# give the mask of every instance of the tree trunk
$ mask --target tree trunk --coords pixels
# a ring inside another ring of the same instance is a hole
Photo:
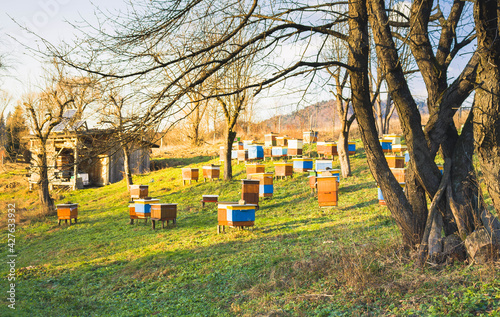
[[[485,183],[497,213],[500,212],[500,102],[500,39],[498,39],[499,25],[499,20],[498,2],[491,0],[477,0],[474,6],[474,16],[476,24],[477,40],[477,48],[480,58],[477,73],[477,82],[480,86],[476,90],[475,101],[475,106],[473,107],[474,119],[474,138],[477,145],[478,156]]]
[[[53,199],[50,195],[49,186],[48,171],[47,160],[46,147],[45,143],[41,142],[40,150],[43,152],[38,155],[39,173],[40,178],[38,182],[39,187],[38,192],[39,190],[39,197],[42,208],[42,210],[45,215],[50,214],[55,211],[55,207]]]
[[[337,148],[341,170],[342,176],[344,178],[351,176],[351,172],[350,161],[348,151],[348,142],[349,129],[343,121],[342,128],[339,134],[339,138],[337,144]]]
[[[227,134],[225,150],[224,172],[224,179],[228,181],[232,179],[232,172],[231,155],[232,145],[234,140],[236,136],[236,132],[232,131],[233,130],[228,130],[226,136]]]
[[[132,175],[130,167],[129,158],[129,149],[127,145],[126,144],[122,144],[122,148],[124,160],[124,177],[126,180],[128,190],[130,191],[130,185],[134,184],[133,183]]]

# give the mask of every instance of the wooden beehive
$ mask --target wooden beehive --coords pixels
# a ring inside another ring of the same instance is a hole
[[[274,158],[278,158],[287,156],[288,150],[286,147],[276,146],[277,147],[272,147],[272,157]]]
[[[312,131],[313,130],[309,131],[304,131],[303,133],[303,137],[304,143],[308,144],[312,143],[316,143],[317,141],[318,132],[316,131]]]
[[[348,142],[348,154],[350,155],[354,155],[356,151],[356,143],[354,142]]]
[[[148,197],[148,185],[130,185],[129,190],[130,188],[130,197],[133,199],[140,199]]]
[[[337,206],[338,198],[338,190],[339,186],[338,177],[334,176],[317,176],[316,180],[318,195],[318,200],[319,206],[324,207],[328,207]]]
[[[405,177],[406,169],[404,168],[390,168],[393,174],[397,181],[401,183],[402,181],[403,183],[406,181]]]
[[[254,204],[258,206],[259,202],[259,187],[260,181],[258,180],[257,180],[246,179],[242,180],[242,192],[241,199],[245,201],[248,204]]]
[[[254,204],[240,204],[237,202],[222,202],[218,204],[218,224],[217,229],[218,233],[224,230],[224,226],[240,227],[244,227],[253,226],[255,222],[255,213],[257,206]]]
[[[257,173],[255,174],[251,174],[251,179],[254,179],[259,180],[259,196],[262,197],[272,197],[273,195],[273,173]]]
[[[401,154],[405,152],[407,150],[407,146],[402,144],[392,144],[391,146],[393,154],[394,153]]]
[[[311,158],[294,158],[292,159],[293,163],[293,171],[296,172],[306,172],[313,169],[313,159]]]
[[[401,135],[395,134],[383,134],[383,139],[391,140],[391,144],[401,144]]]
[[[243,142],[237,141],[238,142],[234,142],[233,145],[233,149],[238,150],[242,150],[244,149],[244,145]]]
[[[138,219],[138,218],[135,212],[135,204],[129,204],[129,213],[130,219]]]
[[[319,159],[315,161],[315,170],[317,171],[331,169],[329,170],[333,169],[333,160],[319,160]]]
[[[338,155],[337,150],[337,144],[334,142],[325,142],[323,146],[323,149],[322,154],[325,156],[332,156]]]
[[[202,195],[202,202],[207,203],[217,203],[218,201],[218,195]]]
[[[288,138],[286,137],[278,137],[277,136],[276,141],[277,146],[286,147],[288,144]]]
[[[151,216],[151,205],[154,204],[159,203],[159,199],[138,199],[136,200],[135,201],[135,212],[137,217],[140,218],[147,218]]]
[[[260,173],[264,173],[265,171],[265,165],[263,164],[259,164],[255,163],[253,164],[246,164],[246,172],[247,176],[251,174]]]
[[[386,159],[388,164],[390,168],[404,168],[404,158],[403,156],[395,155],[386,155]]]
[[[191,168],[187,167],[189,168],[182,168],[182,178],[183,182],[185,181],[189,181],[191,182],[193,180],[198,181],[199,173],[199,169],[197,168]]]
[[[243,150],[238,150],[237,153],[237,158],[239,162],[246,161],[248,160],[248,150],[241,149]]]
[[[272,132],[269,134],[267,134],[263,137],[265,137],[265,146],[269,147],[276,146],[276,140],[277,134]]]
[[[298,156],[302,155],[303,151],[302,152],[303,146],[303,140],[301,139],[289,139],[288,142],[288,146],[287,155],[290,156]]]
[[[165,221],[166,220],[174,220],[174,223],[177,217],[177,204],[176,204],[154,203],[156,204],[151,204],[151,218],[155,220]]]
[[[278,163],[274,163],[275,167],[275,175],[281,177],[285,177],[293,175],[293,165],[292,163],[284,162],[276,162]]]
[[[206,179],[219,179],[220,173],[220,166],[211,164],[212,165],[204,166],[203,167],[203,178]]]
[[[259,160],[264,158],[264,150],[262,145],[253,144],[249,146],[247,150],[248,152],[248,159],[251,160]]]
[[[57,210],[58,221],[60,225],[60,220],[70,220],[70,225],[72,219],[75,219],[75,223],[77,222],[78,214],[78,204],[68,203],[66,204],[59,204],[56,206]]]
[[[310,172],[309,170],[308,183],[308,184],[312,191],[313,191],[317,188],[316,183],[317,172],[313,170],[311,170]]]
[[[437,165],[437,166],[441,173],[442,174],[443,174],[444,168],[444,166],[440,164]]]
[[[388,139],[379,139],[380,144],[384,153],[388,153],[392,152],[392,140]]]
[[[264,154],[264,158],[272,157],[272,147],[265,147],[263,148]]]

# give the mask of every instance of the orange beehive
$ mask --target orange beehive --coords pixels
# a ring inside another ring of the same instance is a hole
[[[404,168],[390,168],[394,176],[398,182],[403,183],[405,182],[405,177],[406,169]]]
[[[130,197],[133,199],[142,199],[148,197],[148,185],[130,185]]]
[[[209,180],[215,179],[219,179],[220,173],[220,166],[211,164],[212,165],[204,166],[203,167],[203,175],[204,181],[207,179],[211,179]]]
[[[292,163],[284,162],[276,162],[278,163],[274,163],[275,167],[275,175],[281,177],[285,177],[293,175],[293,165]]]
[[[71,224],[71,220],[75,218],[75,223],[77,223],[78,213],[78,204],[66,203],[68,204],[60,204],[56,206],[57,210],[58,222],[59,225],[61,221],[62,220],[66,220],[64,221],[70,220],[70,226]]]
[[[265,147],[263,148],[264,152],[264,158],[272,157],[272,147]]]
[[[265,171],[265,165],[263,164],[259,164],[255,163],[253,164],[246,164],[246,172],[247,176],[251,174],[260,173],[264,173]]]
[[[404,168],[404,158],[403,156],[395,155],[386,155],[386,159],[388,164],[390,168]]]
[[[273,187],[273,173],[256,173],[250,175],[251,179],[259,180],[259,197],[272,197],[274,192]]]
[[[243,181],[242,179],[242,192],[241,199],[245,201],[246,204],[254,204],[258,206],[259,200],[259,188],[260,182],[261,181],[257,180],[244,179]]]
[[[337,206],[338,198],[338,190],[339,186],[338,177],[334,176],[320,176],[316,178],[317,187],[318,195],[318,200],[319,206],[324,207],[328,207]]]
[[[182,168],[182,176],[183,184],[185,181],[189,181],[191,183],[192,180],[198,181],[199,173],[199,169],[197,168]]]
[[[325,156],[333,156],[338,155],[337,150],[337,144],[334,142],[325,142],[323,146],[322,147],[323,149],[322,154]]]
[[[243,150],[238,150],[237,153],[237,158],[239,162],[246,161],[248,160],[248,150],[242,149]]]

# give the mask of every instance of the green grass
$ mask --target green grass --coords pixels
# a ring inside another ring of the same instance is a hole
[[[443,267],[415,268],[409,254],[401,248],[399,232],[387,209],[378,205],[376,185],[366,165],[362,149],[351,159],[354,177],[341,180],[338,208],[319,209],[316,197],[311,196],[306,174],[297,174],[285,180],[275,180],[273,197],[261,201],[254,228],[250,230],[227,229],[225,234],[216,234],[217,218],[216,205],[210,204],[202,210],[200,201],[203,194],[219,194],[219,200],[234,201],[240,199],[241,179],[246,178],[243,164],[233,165],[235,180],[228,182],[218,181],[181,186],[180,169],[187,161],[191,167],[216,162],[202,157],[187,159],[169,159],[169,168],[134,177],[135,184],[149,184],[149,195],[167,203],[178,203],[177,225],[153,231],[149,224],[128,225],[128,196],[124,181],[104,187],[58,193],[59,203],[69,201],[79,203],[79,222],[75,225],[57,225],[56,217],[17,224],[15,249],[17,253],[16,312],[7,308],[6,296],[2,296],[0,307],[1,316],[310,316],[396,315],[411,316],[458,316],[500,315],[500,279],[495,266],[468,266],[458,263]],[[14,199],[20,206],[24,198],[4,193],[2,199]],[[7,266],[1,265],[2,285],[6,285]],[[33,204],[33,193],[26,193],[26,200]],[[266,162],[266,171],[273,171],[272,162]],[[3,247],[0,258],[7,259],[7,251]],[[2,243],[7,244],[5,227]]]

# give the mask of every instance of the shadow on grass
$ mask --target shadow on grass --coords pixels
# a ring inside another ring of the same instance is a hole
[[[208,162],[214,158],[211,156],[195,156],[197,157],[183,158],[169,158],[155,159],[151,160],[151,169],[156,170],[168,167],[187,166],[187,165],[203,163]]]
[[[356,209],[359,209],[364,208],[370,205],[374,204],[378,204],[378,199],[372,199],[372,200],[365,202],[360,203],[350,206],[341,209],[345,211]]]
[[[354,185],[342,186],[338,190],[342,193],[346,193],[355,192],[362,189],[372,188],[376,188],[375,187],[373,182],[367,182],[363,183]]]

